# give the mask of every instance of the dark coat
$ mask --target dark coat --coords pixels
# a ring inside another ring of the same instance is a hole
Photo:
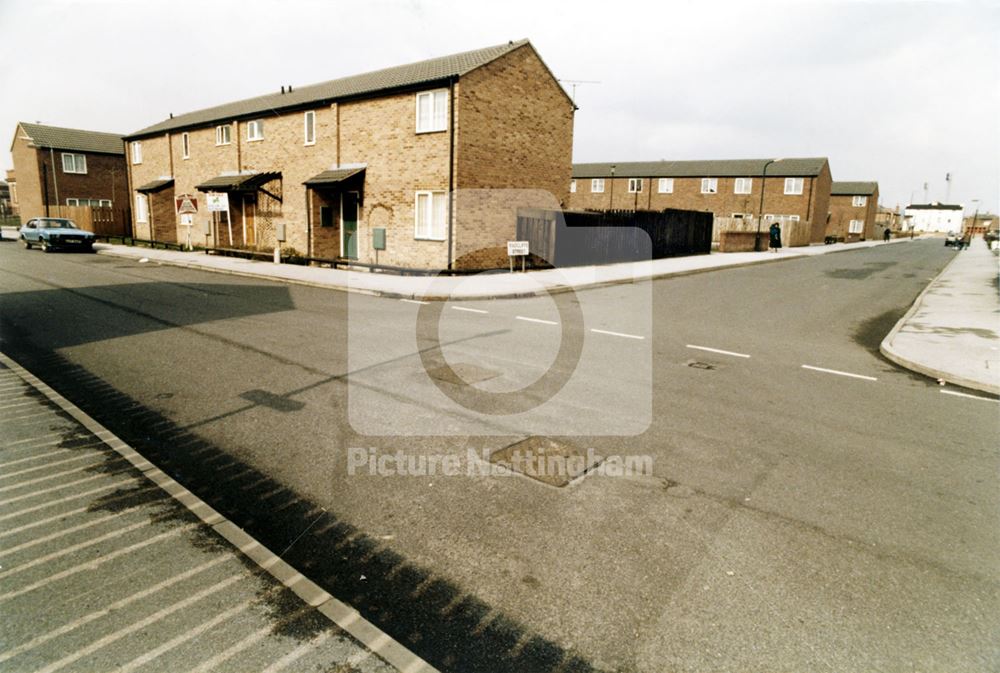
[[[776,223],[771,224],[769,230],[769,247],[774,248],[782,248],[780,224]]]

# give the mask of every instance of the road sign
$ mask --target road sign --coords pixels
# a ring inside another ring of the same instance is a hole
[[[190,214],[195,214],[198,212],[197,197],[189,194],[183,194],[175,197],[175,205],[177,213],[181,215]]]
[[[529,241],[508,241],[507,246],[508,256],[525,256],[529,254]]]
[[[208,212],[227,212],[229,208],[228,197],[228,193],[208,193],[206,196],[206,205]]]

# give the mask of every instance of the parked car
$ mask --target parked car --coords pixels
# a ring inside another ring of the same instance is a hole
[[[93,244],[96,237],[93,233],[79,229],[72,220],[63,218],[33,218],[24,224],[18,232],[25,248],[29,249],[34,245],[39,245],[45,253],[59,248],[80,250],[89,252],[93,251]]]
[[[954,232],[950,232],[946,235],[945,242],[945,247],[957,247],[959,244],[959,239],[958,235]]]

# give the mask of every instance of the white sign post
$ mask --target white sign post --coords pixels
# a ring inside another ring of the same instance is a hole
[[[521,269],[523,273],[525,270],[525,260],[529,252],[529,241],[507,241],[507,249],[510,265],[510,272],[513,273],[514,269],[514,264],[513,259],[516,256],[521,258]]]
[[[210,192],[205,194],[207,212],[212,213],[213,223],[217,217],[214,213],[221,212],[226,212],[226,217],[230,245],[232,245],[232,227],[231,218],[229,212],[229,204],[228,193],[225,192],[215,193]],[[219,245],[217,240],[216,245]]]

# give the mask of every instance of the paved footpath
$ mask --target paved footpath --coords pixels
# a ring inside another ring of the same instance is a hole
[[[319,589],[4,355],[0,356],[0,670],[12,672],[109,672],[326,671],[365,673],[434,671],[428,665],[360,617],[357,612]]]
[[[956,257],[927,288],[881,344],[881,350],[886,357],[903,366],[943,381],[994,394],[1000,394],[1000,294],[998,290],[998,259],[981,238],[972,240],[970,248],[955,253]]]

